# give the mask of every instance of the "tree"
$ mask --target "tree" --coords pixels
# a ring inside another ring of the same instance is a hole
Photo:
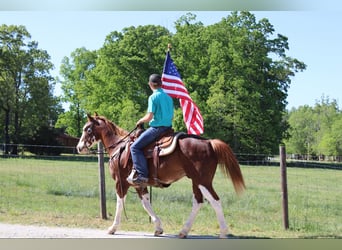
[[[342,114],[339,108],[336,100],[330,101],[328,97],[322,96],[321,100],[316,102],[315,106],[311,107],[307,105],[291,110],[288,115],[288,120],[290,127],[289,131],[290,136],[286,141],[288,153],[311,155],[330,156],[335,156],[342,155],[341,144],[342,132]]]
[[[329,98],[323,95],[320,101],[317,101],[313,108],[315,116],[316,131],[315,135],[316,143],[314,146],[314,150],[316,154],[332,155],[336,155],[337,151],[336,150],[337,145],[335,140],[336,139],[332,138],[333,133],[336,138],[340,137],[332,130],[332,129],[336,121],[341,114],[338,107],[337,101],[335,100],[330,101]]]
[[[290,112],[288,121],[290,125],[289,134],[290,132],[290,137],[285,142],[287,146],[287,153],[293,153],[305,155],[309,155],[313,153],[313,148],[316,143],[315,139],[315,135],[318,128],[315,119],[314,111],[311,106],[305,105],[300,107],[297,109],[293,108]]]
[[[199,107],[204,118],[205,136],[219,138],[231,144],[235,152],[268,154],[277,152],[279,143],[287,136],[288,123],[285,118],[287,92],[295,73],[305,70],[306,66],[303,62],[287,56],[288,38],[280,34],[274,35],[274,29],[267,19],[256,21],[255,16],[248,12],[234,12],[216,24],[205,27],[201,22],[197,22],[195,15],[188,13],[175,22],[176,34],[171,34],[166,28],[151,25],[125,28],[122,32],[113,31],[106,37],[103,47],[98,50],[95,66],[92,70],[85,70],[85,79],[79,89],[80,108],[88,112],[96,111],[122,125],[135,124],[136,117],[146,112],[147,100],[150,90],[147,84],[150,73],[160,73],[165,59],[166,45],[171,42],[172,46],[172,57],[180,73],[190,95]],[[176,109],[173,125],[176,130],[184,129],[183,120],[178,102],[174,101]]]
[[[50,61],[50,57],[46,51],[38,48],[38,42],[30,40],[31,36],[24,26],[6,25],[0,25],[0,79],[1,83],[0,88],[0,110],[4,118],[4,139],[6,144],[12,143],[16,144],[24,142],[26,138],[35,133],[41,126],[48,125],[50,121],[54,122],[57,118],[60,107],[58,104],[58,99],[53,97],[52,92],[55,83],[49,72],[53,67]],[[15,145],[12,153],[18,153]]]
[[[334,121],[331,127],[330,133],[325,134],[322,139],[321,146],[326,149],[324,150],[326,151],[322,151],[323,154],[333,156],[340,156],[339,161],[341,160],[342,152],[342,115],[340,114]]]
[[[63,97],[63,101],[69,104],[69,110],[66,112],[60,115],[56,124],[56,127],[65,127],[68,134],[80,137],[82,133],[82,127],[85,121],[85,112],[84,108],[87,104],[87,99],[82,99],[82,97],[87,95],[86,89],[84,87],[85,84],[86,86],[87,76],[88,73],[95,68],[97,56],[97,51],[90,51],[85,48],[79,48],[71,53],[71,58],[66,57],[63,59],[60,71],[61,75],[64,79],[61,83],[61,87],[64,93]]]
[[[176,20],[175,25],[177,32],[172,38],[173,50],[172,49],[173,59],[179,70],[183,80],[193,100],[199,104],[199,108],[202,109],[201,105],[205,106],[205,102],[208,97],[208,87],[207,76],[211,66],[208,62],[208,54],[209,40],[205,35],[207,28],[200,22],[196,21],[196,15],[189,13]]]
[[[207,54],[209,69],[207,76],[206,90],[201,90],[208,95],[206,102],[207,106],[205,119],[207,124],[207,134],[212,137],[219,137],[231,143],[235,151],[247,153],[272,153],[277,152],[279,144],[285,136],[288,125],[283,118],[285,114],[287,91],[291,82],[291,78],[295,73],[305,69],[305,64],[297,60],[286,56],[288,45],[287,38],[279,34],[273,38],[274,29],[267,19],[263,19],[257,22],[254,15],[248,12],[233,12],[232,14],[218,23],[208,27],[202,34],[204,40],[208,41]]]
[[[80,107],[87,112],[91,113],[96,111],[100,114],[105,116],[122,126],[124,125],[131,126],[135,125],[137,117],[146,112],[147,106],[147,98],[151,91],[147,83],[149,75],[153,73],[161,73],[168,39],[170,34],[164,27],[148,25],[147,26],[131,27],[125,28],[122,33],[115,31],[109,34],[105,40],[104,46],[97,51],[98,56],[95,63],[96,67],[85,73],[85,81],[83,81],[78,90],[80,100],[82,100]]]

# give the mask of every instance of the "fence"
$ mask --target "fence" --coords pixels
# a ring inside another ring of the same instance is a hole
[[[42,159],[61,159],[66,158],[69,160],[76,160],[80,159],[77,153],[76,147],[68,146],[58,146],[38,145],[8,144],[2,143],[0,146],[0,156],[5,157],[24,157]],[[288,167],[296,167],[319,168],[342,169],[342,156],[312,156],[297,154],[287,154],[286,157]],[[259,165],[266,166],[279,166],[280,158],[279,160],[279,155],[255,154],[236,153],[236,155],[241,165],[248,165],[255,166]],[[17,148],[17,154],[11,154],[13,147]]]
[[[18,155],[4,154],[6,148],[14,145],[4,145],[0,151],[0,221],[6,221],[8,217],[17,217],[18,223],[22,223],[26,214],[37,213],[37,220],[43,220],[39,214],[45,209],[53,209],[54,217],[67,217],[71,209],[78,209],[78,216],[90,218],[101,216],[100,193],[98,163],[97,155],[82,156],[77,154],[74,148],[62,148],[66,152],[58,156],[47,155],[35,155],[26,150],[30,147],[38,147],[27,145],[18,145]],[[319,231],[323,224],[317,217],[326,217],[324,224],[330,228],[323,236],[334,235],[333,231],[341,235],[341,213],[342,201],[340,181],[342,177],[341,165],[337,162],[333,163],[323,162],[293,160],[287,159],[288,172],[289,218],[290,229],[301,231]],[[280,203],[274,208],[281,209],[280,181],[279,156],[237,154],[244,172],[248,181],[247,186],[247,193],[252,193],[254,189],[261,190],[261,199],[264,199],[266,207],[272,207],[274,203]],[[106,181],[105,185],[108,214],[113,216],[115,205],[114,183],[107,171],[105,175]],[[263,209],[258,205],[251,205],[254,198],[246,196],[246,205],[250,211]],[[266,179],[256,180],[258,172],[262,172]],[[313,214],[313,210],[319,210],[319,216]],[[279,224],[281,224],[281,211],[277,211],[280,215]],[[271,191],[269,196],[262,193]],[[51,201],[50,197],[54,197]]]

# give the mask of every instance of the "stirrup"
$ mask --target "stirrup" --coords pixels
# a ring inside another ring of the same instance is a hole
[[[133,180],[136,173],[136,170],[133,168],[130,174],[127,178],[128,179],[126,179],[129,184],[133,185],[134,184]]]

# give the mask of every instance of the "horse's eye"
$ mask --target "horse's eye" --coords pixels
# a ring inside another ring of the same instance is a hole
[[[92,133],[92,129],[90,128],[88,128],[87,131],[88,134],[91,134]]]

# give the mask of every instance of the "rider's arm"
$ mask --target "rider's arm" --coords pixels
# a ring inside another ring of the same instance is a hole
[[[147,114],[139,120],[136,124],[138,126],[139,124],[146,123],[151,121],[153,117],[153,113],[151,112],[147,112],[149,113],[145,113]]]

